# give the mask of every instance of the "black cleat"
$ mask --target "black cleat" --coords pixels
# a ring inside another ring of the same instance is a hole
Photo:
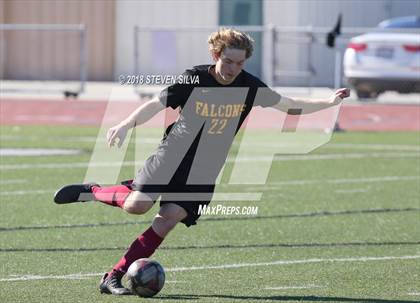
[[[133,293],[128,289],[123,286],[121,282],[123,274],[119,274],[112,272],[114,273],[106,273],[103,277],[100,284],[99,289],[100,289],[100,293],[106,294],[121,295],[132,295]]]
[[[93,186],[100,186],[94,183],[90,183],[88,184],[79,184],[67,185],[63,187],[56,192],[54,196],[54,202],[58,204],[65,204],[77,202],[84,202],[93,200],[92,189]]]

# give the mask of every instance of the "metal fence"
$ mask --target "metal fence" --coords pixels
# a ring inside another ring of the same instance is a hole
[[[245,26],[237,26],[236,29],[247,32],[254,37],[259,34],[260,50],[257,45],[258,58],[252,57],[247,64],[247,71],[251,68],[250,72],[255,73],[252,69],[253,60],[260,60],[261,70],[259,75],[270,86],[284,85],[288,83],[295,83],[300,81],[301,85],[310,87],[314,85],[314,79],[317,75],[317,69],[315,65],[314,46],[321,46],[326,49],[325,41],[326,36],[331,29],[324,29],[308,27]],[[134,75],[159,74],[179,74],[187,67],[210,61],[206,42],[208,35],[218,29],[214,27],[186,28],[171,28],[141,27],[135,26],[134,31]],[[332,60],[336,65],[335,72],[336,84],[341,83],[341,60]],[[339,46],[337,50],[337,54],[342,52],[341,44],[345,45],[347,38],[339,38]]]
[[[342,58],[349,40],[354,36],[373,31],[378,31],[378,28],[342,28],[340,36],[336,39],[335,48],[331,49],[326,46],[326,38],[332,28],[305,27],[251,26],[237,26],[236,29],[247,32],[254,36],[259,33],[261,46],[260,53],[261,67],[261,77],[269,86],[321,86],[340,87],[343,83]],[[157,74],[179,74],[186,68],[194,65],[210,61],[206,41],[209,34],[218,29],[214,27],[176,28],[141,27],[136,26],[134,30],[134,67],[133,71],[134,75]],[[387,31],[402,32],[419,32],[409,30],[387,29]],[[258,58],[251,58],[247,65],[247,71],[253,59]]]
[[[54,81],[65,82],[76,81],[78,87],[71,90],[64,85],[63,92],[66,97],[71,96],[77,97],[80,93],[84,92],[87,79],[87,43],[86,26],[82,24],[0,24],[1,55],[0,60],[2,84],[2,92],[26,90],[47,91],[54,91],[58,90],[41,84],[29,85],[24,88],[20,86],[17,88],[7,85],[8,81],[3,80],[36,81]],[[69,46],[77,50],[77,53],[71,53]],[[16,72],[18,66],[12,66],[18,62],[21,72]],[[68,60],[70,64],[63,64],[63,60]],[[53,63],[57,61],[56,67]],[[50,35],[45,38],[45,34]]]

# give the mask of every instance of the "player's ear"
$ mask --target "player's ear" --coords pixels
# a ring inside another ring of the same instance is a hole
[[[220,56],[221,55],[215,52],[211,52],[211,55],[215,63],[216,62],[219,60]]]

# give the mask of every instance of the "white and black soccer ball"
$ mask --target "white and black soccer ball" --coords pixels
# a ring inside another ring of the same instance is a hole
[[[143,258],[137,260],[131,264],[128,270],[126,275],[128,288],[135,294],[141,297],[151,297],[155,295],[163,288],[165,280],[165,273],[163,267],[156,261],[147,258]]]

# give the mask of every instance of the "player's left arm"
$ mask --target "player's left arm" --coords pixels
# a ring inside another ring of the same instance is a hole
[[[281,111],[291,114],[306,114],[311,113],[340,104],[344,98],[350,97],[350,90],[347,88],[340,88],[333,93],[328,99],[303,99],[293,98],[282,95],[280,101],[276,104],[272,106]]]

